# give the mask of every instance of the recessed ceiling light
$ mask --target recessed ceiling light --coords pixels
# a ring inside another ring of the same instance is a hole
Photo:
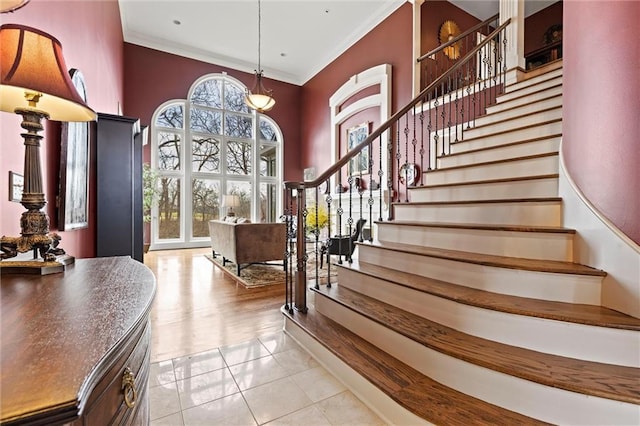
[[[281,52],[283,53],[280,53],[281,58],[282,57],[286,57],[287,54],[285,52]]]
[[[181,25],[181,21],[180,21],[176,19],[172,21],[174,22],[173,23],[176,25]]]

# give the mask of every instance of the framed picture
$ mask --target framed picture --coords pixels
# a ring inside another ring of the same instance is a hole
[[[368,137],[370,124],[368,121],[357,126],[347,129],[347,151],[349,151],[363,141]],[[353,158],[349,162],[349,175],[353,176],[354,175],[369,174],[369,147],[365,147],[360,154]]]
[[[58,230],[66,231],[88,227],[89,146],[89,122],[62,122],[61,155],[58,224]],[[86,102],[86,86],[81,72],[76,69],[70,70],[71,79],[81,98]]]
[[[24,187],[24,179],[22,175],[9,171],[9,201],[17,202],[21,202],[22,195]]]

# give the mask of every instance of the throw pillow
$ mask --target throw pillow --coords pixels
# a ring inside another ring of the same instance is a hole
[[[241,217],[237,219],[236,223],[240,224],[241,223],[251,223],[251,222],[248,218],[242,217]]]
[[[225,217],[224,221],[230,223],[236,223],[237,218],[234,216],[228,216],[226,217]]]

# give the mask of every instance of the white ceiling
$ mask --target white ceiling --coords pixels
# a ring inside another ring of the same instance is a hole
[[[258,66],[258,0],[119,0],[124,40],[131,43],[251,73]],[[408,0],[262,0],[261,49],[261,64],[266,77],[295,84],[302,85]],[[451,0],[455,5],[482,20],[498,12],[499,0]],[[557,0],[527,0],[527,8],[542,9]],[[534,13],[527,9],[527,15]]]

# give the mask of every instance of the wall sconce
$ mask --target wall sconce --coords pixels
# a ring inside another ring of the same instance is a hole
[[[237,195],[231,194],[227,194],[229,195],[223,195],[222,198],[222,207],[224,207],[228,208],[227,216],[235,216],[235,212],[233,210],[234,207],[239,207],[240,205],[240,197]]]
[[[452,20],[446,20],[441,26],[439,32],[439,40],[441,44],[449,42],[455,38],[460,34],[460,30],[457,24]],[[460,41],[453,44],[444,48],[443,53],[450,59],[454,60],[460,58]]]
[[[42,119],[77,122],[95,120],[97,114],[85,104],[72,83],[65,63],[60,42],[52,36],[37,29],[15,24],[0,25],[0,110],[20,114],[24,118],[20,126],[28,132],[23,134],[25,148],[24,167],[24,186],[21,203],[27,210],[21,216],[21,237],[3,236],[0,240],[0,260],[16,257],[20,253],[33,252],[33,260],[16,262],[0,262],[1,273],[25,272],[29,269],[36,269],[32,273],[45,274],[64,271],[64,265],[73,262],[73,258],[67,255],[63,259],[56,257],[65,253],[59,246],[60,236],[49,233],[49,218],[42,209],[46,203],[43,188],[40,155],[40,141],[43,137],[37,133],[43,130]]]

